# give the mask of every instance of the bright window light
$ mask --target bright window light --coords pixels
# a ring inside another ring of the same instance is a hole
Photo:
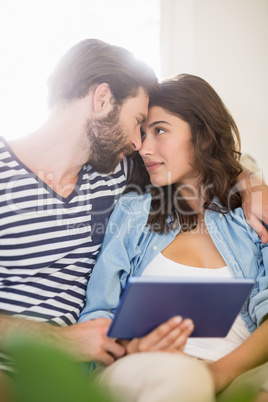
[[[110,43],[125,47],[134,53],[136,57],[150,65],[160,77],[160,47],[159,43],[160,21],[160,0],[22,0],[1,0],[0,29],[0,52],[1,56],[0,71],[0,134],[7,139],[20,137],[35,130],[46,119],[47,109],[47,96],[46,81],[56,63],[63,53],[80,40],[91,37],[98,38]]]

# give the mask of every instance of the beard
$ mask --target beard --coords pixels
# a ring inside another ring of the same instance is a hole
[[[90,156],[87,163],[92,166],[97,172],[105,174],[113,172],[122,159],[122,153],[129,154],[133,152],[133,148],[129,142],[128,134],[119,121],[119,108],[115,105],[113,110],[109,113],[107,117],[99,119],[91,118],[93,119],[88,120],[86,127],[86,133],[90,146]]]

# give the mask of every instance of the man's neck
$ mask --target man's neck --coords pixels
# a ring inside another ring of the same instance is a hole
[[[51,111],[46,122],[39,129],[25,137],[11,141],[10,145],[17,158],[22,162],[41,179],[61,195],[71,193],[77,181],[79,172],[84,164],[88,161],[89,155],[89,144],[86,137],[85,130],[85,125],[88,115],[83,110],[83,100],[86,104],[84,97],[81,102],[78,101],[60,110],[56,109]]]
[[[16,156],[21,162],[44,182],[48,185],[58,194],[65,198],[69,196],[76,185],[79,173],[84,162],[78,160],[79,158],[74,156],[74,155],[67,146],[61,146],[48,138],[47,141],[43,141],[38,131],[26,137],[10,142],[11,148]],[[73,150],[75,146],[73,143]]]

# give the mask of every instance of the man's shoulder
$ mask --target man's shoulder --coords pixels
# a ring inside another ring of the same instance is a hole
[[[5,137],[0,136],[0,152],[3,153],[3,151],[7,150],[7,147],[8,145],[5,139],[3,138]]]
[[[127,175],[126,174],[126,170],[125,161],[122,160],[116,167],[114,171],[109,173],[101,173],[95,170],[89,163],[84,165],[83,167],[84,173],[90,175],[93,179],[98,180],[104,180],[106,181],[115,180],[123,175],[126,180]]]

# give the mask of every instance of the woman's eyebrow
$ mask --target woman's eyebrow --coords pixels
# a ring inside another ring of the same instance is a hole
[[[155,125],[162,124],[166,124],[170,126],[171,124],[165,121],[156,121],[152,123],[147,127],[151,128],[155,126]]]

